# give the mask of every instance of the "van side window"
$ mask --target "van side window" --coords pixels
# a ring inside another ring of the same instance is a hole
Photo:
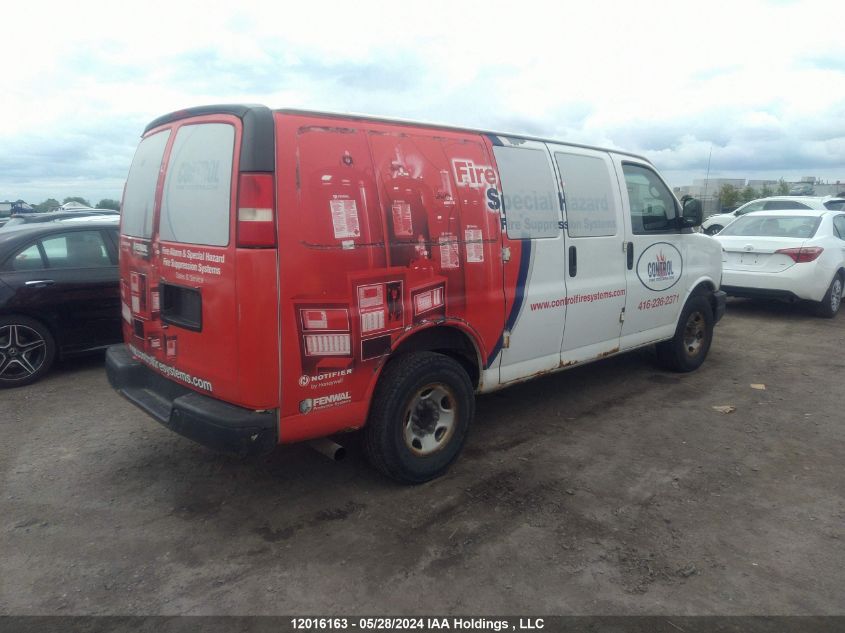
[[[159,233],[162,240],[193,244],[224,246],[229,243],[231,186],[234,148],[234,126],[227,124],[213,123],[183,126],[179,129],[171,151],[163,192],[159,228]]]
[[[617,234],[616,209],[610,174],[604,161],[597,157],[579,155],[556,152],[555,158],[560,171],[567,219],[567,232],[570,237],[587,237],[610,236]]]
[[[643,166],[630,163],[623,163],[623,171],[626,183],[630,209],[632,228],[633,234],[666,233],[676,231],[672,221],[678,216],[678,208],[676,199],[654,171]]]
[[[560,206],[556,183],[546,154],[543,150],[495,146],[493,149],[502,183],[503,197],[503,209],[505,214],[507,234],[510,239],[554,238],[560,234]]]
[[[170,130],[165,130],[142,140],[134,156],[126,183],[122,207],[122,232],[126,235],[145,238],[150,238],[152,234],[153,213],[155,201],[156,188],[166,145],[170,135]]]

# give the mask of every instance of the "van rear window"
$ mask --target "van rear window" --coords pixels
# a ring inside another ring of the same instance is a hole
[[[162,240],[186,243],[221,246],[228,244],[230,228],[230,199],[235,130],[231,124],[207,124],[187,125],[180,128],[173,144],[164,185],[159,226],[159,235]]]
[[[166,130],[144,138],[135,153],[126,184],[122,209],[122,233],[134,237],[150,238],[152,234],[153,215],[156,189],[163,156],[170,132]]]

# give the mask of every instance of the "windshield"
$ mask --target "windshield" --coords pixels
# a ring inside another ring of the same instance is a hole
[[[830,200],[824,203],[824,205],[827,209],[837,211],[845,210],[845,199],[838,199],[834,200]]]
[[[718,236],[747,236],[770,237],[787,237],[805,239],[812,237],[820,224],[821,218],[817,216],[778,216],[757,215],[741,217],[720,232]]]

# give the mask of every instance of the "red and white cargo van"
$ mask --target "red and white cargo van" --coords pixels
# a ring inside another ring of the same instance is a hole
[[[715,323],[724,313],[724,293],[720,292],[721,251],[714,239],[691,230],[702,221],[695,201],[684,210],[648,160],[635,155],[543,139],[372,118],[241,105],[198,107],[166,115],[149,124],[133,160],[123,196],[120,244],[121,289],[125,344],[110,348],[106,361],[110,383],[124,396],[174,431],[214,448],[256,455],[279,445],[364,428],[367,456],[380,471],[403,482],[421,482],[442,474],[460,451],[474,411],[474,393],[490,392],[530,378],[655,343],[661,360],[681,372],[696,369],[707,355]]]

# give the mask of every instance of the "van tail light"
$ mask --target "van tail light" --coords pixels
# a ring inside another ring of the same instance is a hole
[[[800,263],[811,262],[815,260],[820,256],[824,249],[821,247],[802,247],[798,248],[788,248],[775,251],[776,254],[781,254],[786,255],[792,259],[796,263]]]
[[[276,230],[274,212],[274,185],[272,173],[241,173],[239,180],[237,223],[237,247],[256,248],[274,248],[276,244]]]

